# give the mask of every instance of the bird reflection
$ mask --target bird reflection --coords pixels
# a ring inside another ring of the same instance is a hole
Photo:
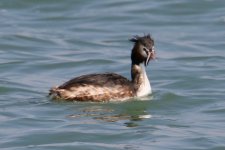
[[[152,117],[147,110],[150,101],[139,101],[135,100],[133,101],[131,103],[131,101],[123,103],[118,104],[112,103],[108,103],[99,105],[94,105],[90,106],[90,105],[84,108],[77,114],[73,114],[68,116],[70,118],[77,118],[88,117],[94,120],[108,122],[123,122],[126,127],[135,127],[139,126],[139,122],[145,119],[149,119]]]

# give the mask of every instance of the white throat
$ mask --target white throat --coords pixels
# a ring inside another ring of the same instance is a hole
[[[142,65],[141,64],[142,72],[141,76],[142,74],[142,80],[143,78],[142,82],[143,81],[140,86],[140,87],[137,92],[137,97],[141,97],[151,94],[152,92],[150,84],[148,77],[146,73],[145,67]]]

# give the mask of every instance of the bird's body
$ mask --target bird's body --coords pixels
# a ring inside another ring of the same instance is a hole
[[[119,101],[129,99],[133,97],[141,97],[147,95],[151,93],[151,88],[144,66],[140,64],[145,63],[146,66],[150,59],[154,58],[154,52],[153,48],[154,42],[149,35],[142,37],[137,36],[131,40],[136,43],[132,51],[131,60],[132,60],[131,71],[132,80],[128,80],[128,79],[120,75],[114,73],[92,74],[76,77],[61,85],[56,87],[53,87],[50,91],[49,95],[54,99],[58,99],[82,101],[93,101],[98,102],[100,101],[121,100]]]
[[[126,99],[130,98],[134,96],[134,91],[129,80],[117,74],[111,73],[105,73],[103,74],[93,74],[85,75],[71,79],[71,80],[56,88],[53,88],[51,92],[56,94],[53,96],[58,99],[61,99],[63,96],[63,99],[67,100],[88,101],[103,101],[117,99]]]

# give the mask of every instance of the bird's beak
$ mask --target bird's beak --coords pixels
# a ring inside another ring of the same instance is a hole
[[[149,62],[151,57],[151,53],[149,51],[148,54],[147,58],[145,62],[145,66],[147,66]]]
[[[148,49],[147,58],[145,62],[145,65],[146,67],[151,59],[155,59],[155,53],[154,46],[151,51],[149,50]]]

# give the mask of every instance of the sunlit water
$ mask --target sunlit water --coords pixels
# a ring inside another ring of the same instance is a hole
[[[103,149],[162,150],[168,149],[175,150],[225,150],[225,101],[225,1],[219,0],[176,0],[168,1],[162,0],[144,1],[124,0],[109,0],[105,1],[89,0],[84,1],[78,0],[45,0],[41,1],[33,0],[0,0],[0,149],[7,150],[57,150],[92,149],[99,150]],[[134,35],[142,35],[151,33],[155,40],[157,56],[157,60],[150,62],[147,71],[150,78],[153,91],[153,95],[146,97],[142,100],[138,99],[126,102],[112,103],[88,103],[51,101],[47,96],[49,88],[62,83],[75,76],[97,72],[115,72],[130,78],[130,51],[133,45],[127,40]]]

